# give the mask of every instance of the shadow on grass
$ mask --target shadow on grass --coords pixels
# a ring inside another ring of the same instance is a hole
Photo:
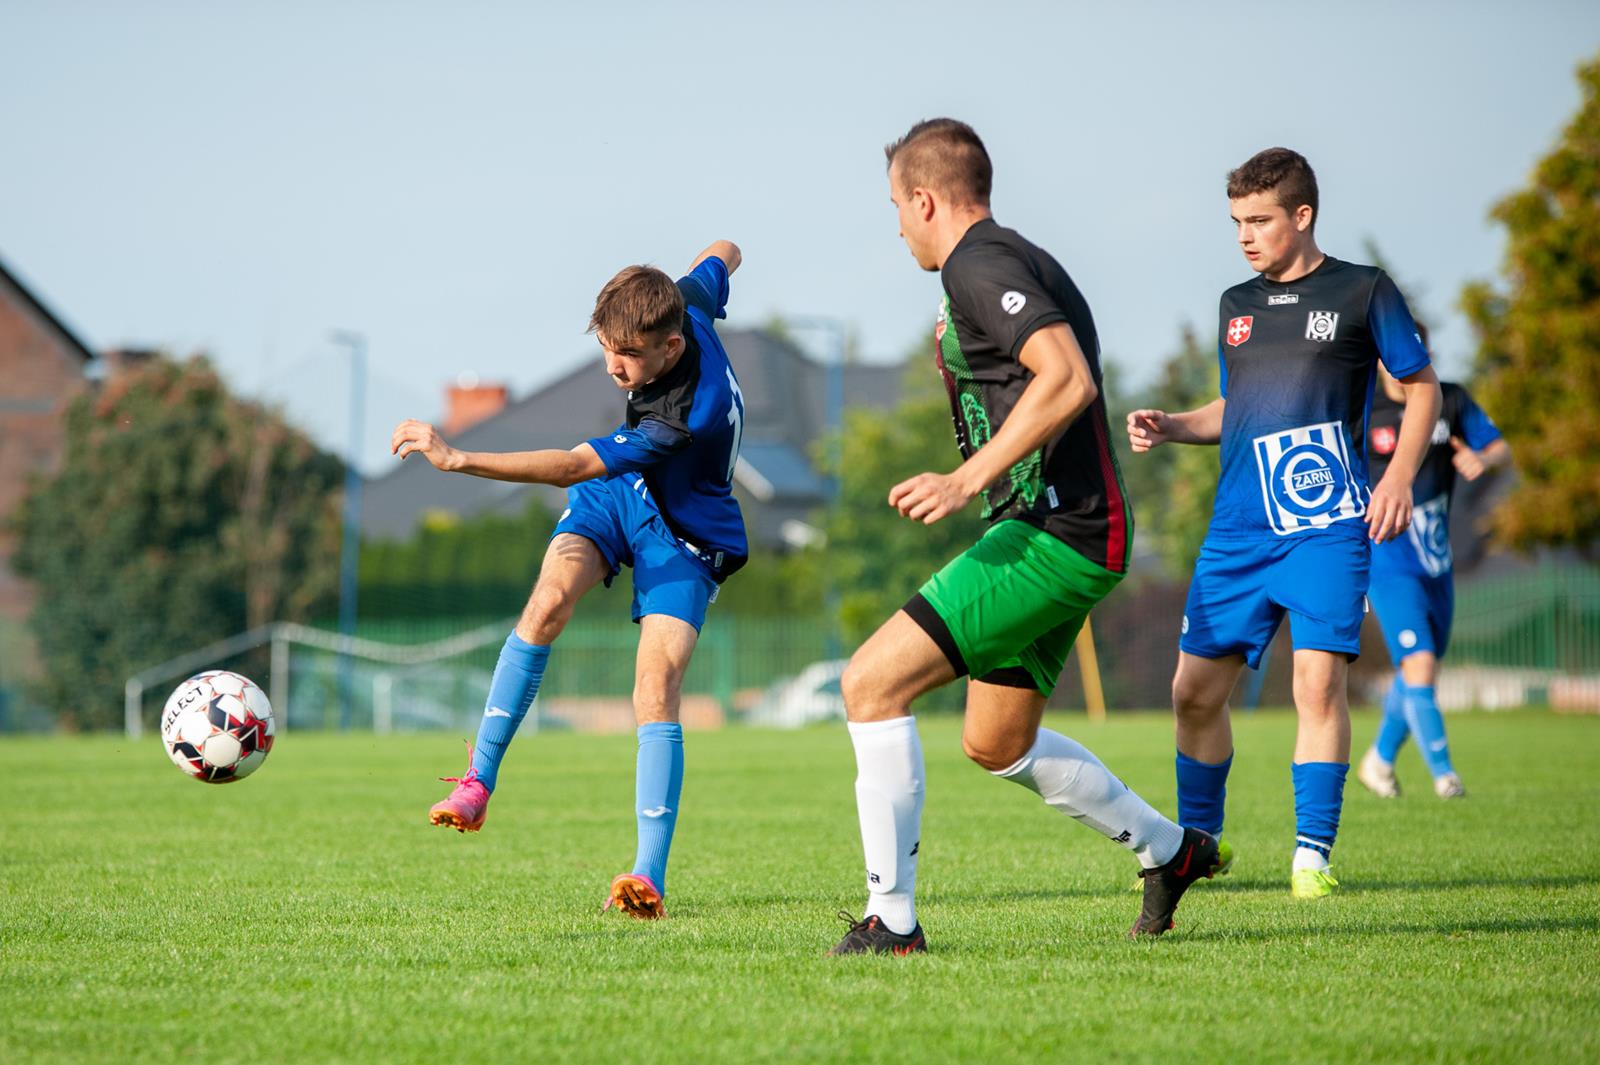
[[[1207,922],[1195,921],[1185,931],[1171,933],[1173,941],[1263,941],[1301,939],[1307,935],[1322,937],[1356,936],[1360,937],[1405,934],[1432,934],[1446,936],[1473,934],[1512,934],[1573,931],[1600,932],[1600,917],[1573,917],[1490,918],[1486,919],[1424,921],[1410,923],[1396,922],[1380,922],[1356,924],[1340,923],[1337,919],[1311,927],[1284,928],[1210,927]]]
[[[1600,874],[1564,874],[1540,876],[1473,876],[1401,879],[1369,879],[1353,877],[1341,882],[1340,895],[1390,891],[1426,892],[1481,888],[1558,888],[1588,886],[1600,888]],[[1125,886],[1110,885],[1096,888],[1066,887],[995,891],[955,889],[928,893],[924,901],[942,903],[997,903],[1079,898],[1106,898],[1137,895],[1131,874]],[[1288,895],[1288,879],[1226,876],[1199,883],[1194,890],[1208,893]],[[774,898],[759,901],[781,901]]]

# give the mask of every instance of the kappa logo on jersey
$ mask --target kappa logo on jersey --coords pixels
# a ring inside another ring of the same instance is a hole
[[[1353,476],[1342,424],[1336,421],[1265,434],[1252,441],[1269,524],[1278,535],[1287,535],[1303,530],[1322,527],[1364,515],[1367,498],[1366,488]]]
[[[1393,452],[1397,444],[1397,430],[1391,426],[1378,426],[1371,431],[1370,438],[1373,451],[1381,455],[1388,455]]]
[[[1449,442],[1451,434],[1449,423],[1441,417],[1434,425],[1430,441],[1431,445],[1441,445]]]
[[[1299,297],[1298,293],[1289,293],[1285,294],[1277,294],[1269,296],[1267,302],[1269,306],[1275,306],[1294,305],[1298,303]]]
[[[1430,500],[1414,506],[1408,533],[1408,537],[1425,572],[1433,578],[1451,570],[1453,560],[1450,545],[1448,527],[1448,495],[1441,494]]]
[[[1307,327],[1305,335],[1307,339],[1322,342],[1329,342],[1335,339],[1339,313],[1326,311],[1311,311],[1308,315]]]
[[[1002,309],[1009,315],[1016,315],[1026,305],[1026,296],[1017,291],[1013,290],[1004,293],[1001,298]]]
[[[1253,316],[1242,316],[1231,319],[1226,330],[1226,340],[1229,346],[1239,346],[1246,342],[1251,335],[1253,323]]]

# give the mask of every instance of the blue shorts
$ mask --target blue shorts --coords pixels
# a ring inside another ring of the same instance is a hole
[[[1418,573],[1382,571],[1374,575],[1368,595],[1382,630],[1391,660],[1397,667],[1407,655],[1427,651],[1440,659],[1448,647],[1453,613],[1453,575],[1448,571],[1436,577]]]
[[[1243,653],[1250,668],[1257,668],[1286,611],[1289,615],[1294,649],[1316,649],[1357,657],[1369,576],[1370,550],[1363,526],[1361,536],[1315,532],[1265,540],[1205,540],[1188,591],[1179,647],[1184,653],[1215,659]]]
[[[623,564],[633,567],[632,619],[636,622],[646,615],[663,615],[681,619],[699,630],[703,625],[708,606],[715,601],[718,585],[705,565],[696,559],[669,529],[659,510],[647,495],[643,479],[635,473],[577,483],[568,490],[568,504],[552,535],[575,534],[593,542],[608,562],[611,571],[604,581],[608,588]]]

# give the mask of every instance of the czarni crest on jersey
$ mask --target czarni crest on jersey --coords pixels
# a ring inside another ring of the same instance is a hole
[[[1210,535],[1221,539],[1250,539],[1328,530],[1362,537],[1370,486],[1363,440],[1379,359],[1397,379],[1410,376],[1428,365],[1428,356],[1399,290],[1381,270],[1326,257],[1312,272],[1290,282],[1274,282],[1261,275],[1225,291],[1219,307],[1219,358],[1222,395],[1227,399],[1221,435],[1222,466]]]

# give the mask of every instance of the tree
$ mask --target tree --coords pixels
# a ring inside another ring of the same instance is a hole
[[[1478,335],[1477,396],[1500,427],[1512,449],[1521,480],[1494,513],[1494,530],[1501,541],[1516,547],[1569,546],[1592,556],[1600,542],[1600,401],[1600,60],[1600,56],[1578,69],[1584,99],[1555,148],[1536,165],[1528,186],[1495,204],[1490,216],[1507,229],[1503,290],[1481,281],[1465,286],[1461,302]]]
[[[13,565],[39,585],[39,602],[29,620],[46,667],[39,694],[69,724],[100,728],[120,720],[123,682],[130,674],[159,661],[272,619],[304,620],[330,609],[336,598],[342,464],[265,407],[232,397],[203,357],[181,363],[164,357],[121,375],[74,402],[67,414],[67,457],[58,475],[34,482],[15,519],[20,541]]]
[[[1174,412],[1196,408],[1214,400],[1219,394],[1220,381],[1215,345],[1202,344],[1191,325],[1183,325],[1178,349],[1164,364],[1159,379],[1143,393],[1124,397],[1109,387],[1115,376],[1107,373],[1108,410],[1125,483],[1135,511],[1135,536],[1160,559],[1165,570],[1174,575],[1185,576],[1191,571],[1210,521],[1220,463],[1218,448],[1209,446],[1165,445],[1145,454],[1132,455],[1124,430],[1128,410],[1146,407]]]
[[[908,361],[906,385],[901,401],[889,415],[869,410],[847,410],[838,455],[839,498],[823,522],[828,539],[820,569],[837,589],[842,635],[846,646],[856,646],[898,609],[927,578],[980,537],[985,528],[977,502],[929,527],[903,518],[886,503],[891,486],[922,471],[948,471],[959,465],[948,400],[938,373],[921,350]]]
[[[555,524],[549,509],[531,494],[521,513],[488,513],[464,519],[442,512],[426,513],[406,540],[376,539],[363,544],[359,567],[359,598],[364,615],[387,617],[457,617],[500,616],[518,613],[527,599]]]

